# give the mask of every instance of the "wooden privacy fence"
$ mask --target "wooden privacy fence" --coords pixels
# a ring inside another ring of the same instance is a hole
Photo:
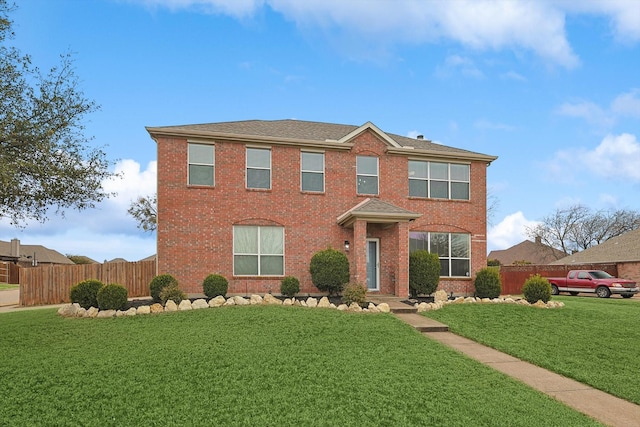
[[[156,263],[154,259],[150,261],[130,262],[119,262],[99,264],[69,265],[60,265],[25,268],[20,268],[20,305],[25,306],[57,304],[70,302],[70,291],[71,287],[81,281],[89,279],[97,279],[106,284],[113,283],[121,284],[127,288],[129,297],[136,297],[149,296],[149,283],[156,274]]]
[[[502,294],[507,294],[516,295],[521,294],[524,283],[531,275],[539,274],[544,277],[563,277],[567,275],[568,271],[581,269],[590,270],[603,270],[614,276],[617,276],[617,265],[613,263],[601,264],[583,264],[561,265],[533,265],[511,266],[500,266],[500,272],[502,287]]]
[[[0,261],[0,283],[15,284],[19,284],[19,271],[20,267],[12,262],[8,262]]]

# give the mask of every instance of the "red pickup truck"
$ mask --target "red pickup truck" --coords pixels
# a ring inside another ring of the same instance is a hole
[[[568,292],[572,295],[576,295],[579,293],[594,293],[601,298],[607,298],[612,294],[619,294],[624,298],[629,298],[639,292],[640,290],[634,281],[616,278],[605,272],[600,270],[572,270],[568,272],[567,277],[548,277],[547,279],[551,285],[553,295],[557,295],[561,292]]]

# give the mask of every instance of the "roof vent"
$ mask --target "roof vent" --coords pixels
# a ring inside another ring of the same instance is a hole
[[[424,138],[424,135],[418,135],[417,134],[416,139],[421,140],[425,139]]]

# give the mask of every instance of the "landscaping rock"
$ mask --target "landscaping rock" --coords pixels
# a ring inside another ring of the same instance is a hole
[[[516,301],[516,304],[523,305],[530,305],[530,303],[524,299],[520,299]]]
[[[111,318],[116,316],[116,310],[101,310],[97,315],[96,317],[99,318]]]
[[[318,303],[318,300],[315,298],[309,297],[306,301],[306,306],[312,308],[313,308],[317,307]]]
[[[276,305],[281,305],[282,303],[282,301],[275,297],[271,294],[265,294],[264,298],[263,299],[265,304]]]
[[[328,298],[326,296],[321,298],[317,305],[318,308],[329,308],[331,304]]]
[[[99,313],[99,309],[95,307],[90,307],[87,311],[85,315],[85,317],[91,318],[95,318],[98,314]]]
[[[534,303],[534,304],[531,305],[540,308],[549,308],[548,305],[541,300],[539,300]]]
[[[299,303],[299,305],[303,307],[307,307],[307,304],[305,300],[300,300]]]
[[[86,315],[87,310],[85,308],[79,307],[81,308],[78,308],[75,314],[76,317],[85,317]]]
[[[151,312],[151,307],[147,305],[145,305],[137,308],[137,314],[140,315],[150,314]]]
[[[339,306],[338,304],[337,310],[340,311],[344,311],[348,310],[349,307],[345,304],[340,304]]]
[[[226,300],[224,297],[224,296],[219,295],[209,301],[209,307],[213,308],[220,307],[225,304]]]
[[[284,306],[292,306],[293,304],[293,300],[288,298],[284,300],[283,303]]]
[[[167,312],[174,312],[178,310],[178,306],[176,304],[173,300],[168,300],[165,304],[164,311]]]
[[[431,308],[430,303],[422,302],[417,306],[417,312],[419,313],[431,310]]]
[[[77,312],[81,307],[78,303],[75,303],[71,304],[66,304],[59,308],[58,310],[58,314],[64,317],[75,317]]]
[[[226,300],[226,302],[222,305],[225,306],[232,306],[236,305],[235,302],[236,301],[232,298],[230,298]]]
[[[434,302],[441,301],[446,301],[448,300],[448,296],[445,290],[439,290],[435,292],[434,297]]]
[[[241,296],[234,296],[233,299],[235,303],[235,305],[242,306],[251,304],[250,301]]]
[[[369,303],[368,307],[368,311],[375,313],[378,313],[379,311],[375,304],[371,303]]]
[[[298,307],[302,306],[302,302],[301,301],[294,298],[292,302],[293,302],[293,306],[298,306]]]
[[[209,305],[206,300],[201,298],[202,299],[197,299],[192,303],[192,307],[194,310],[199,309],[209,308]]]
[[[377,306],[377,307],[380,312],[385,313],[389,313],[390,311],[390,306],[386,303],[382,303]]]
[[[357,312],[361,312],[362,310],[362,308],[358,303],[354,302],[348,306],[348,311]]]
[[[263,298],[259,295],[254,294],[250,296],[250,304],[255,305],[259,305],[263,304]]]
[[[150,311],[152,314],[161,313],[165,311],[164,307],[160,304],[159,303],[155,303],[150,306]]]
[[[186,299],[179,302],[181,303],[178,305],[178,309],[179,311],[183,311],[192,310],[193,308],[190,300]]]

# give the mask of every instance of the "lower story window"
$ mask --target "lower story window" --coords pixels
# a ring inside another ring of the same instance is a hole
[[[440,260],[442,277],[470,277],[470,235],[465,233],[446,233],[424,232],[410,232],[410,253],[416,250],[423,249],[438,255]]]
[[[283,227],[270,226],[233,226],[234,275],[241,276],[280,276],[284,275],[284,231]]]

